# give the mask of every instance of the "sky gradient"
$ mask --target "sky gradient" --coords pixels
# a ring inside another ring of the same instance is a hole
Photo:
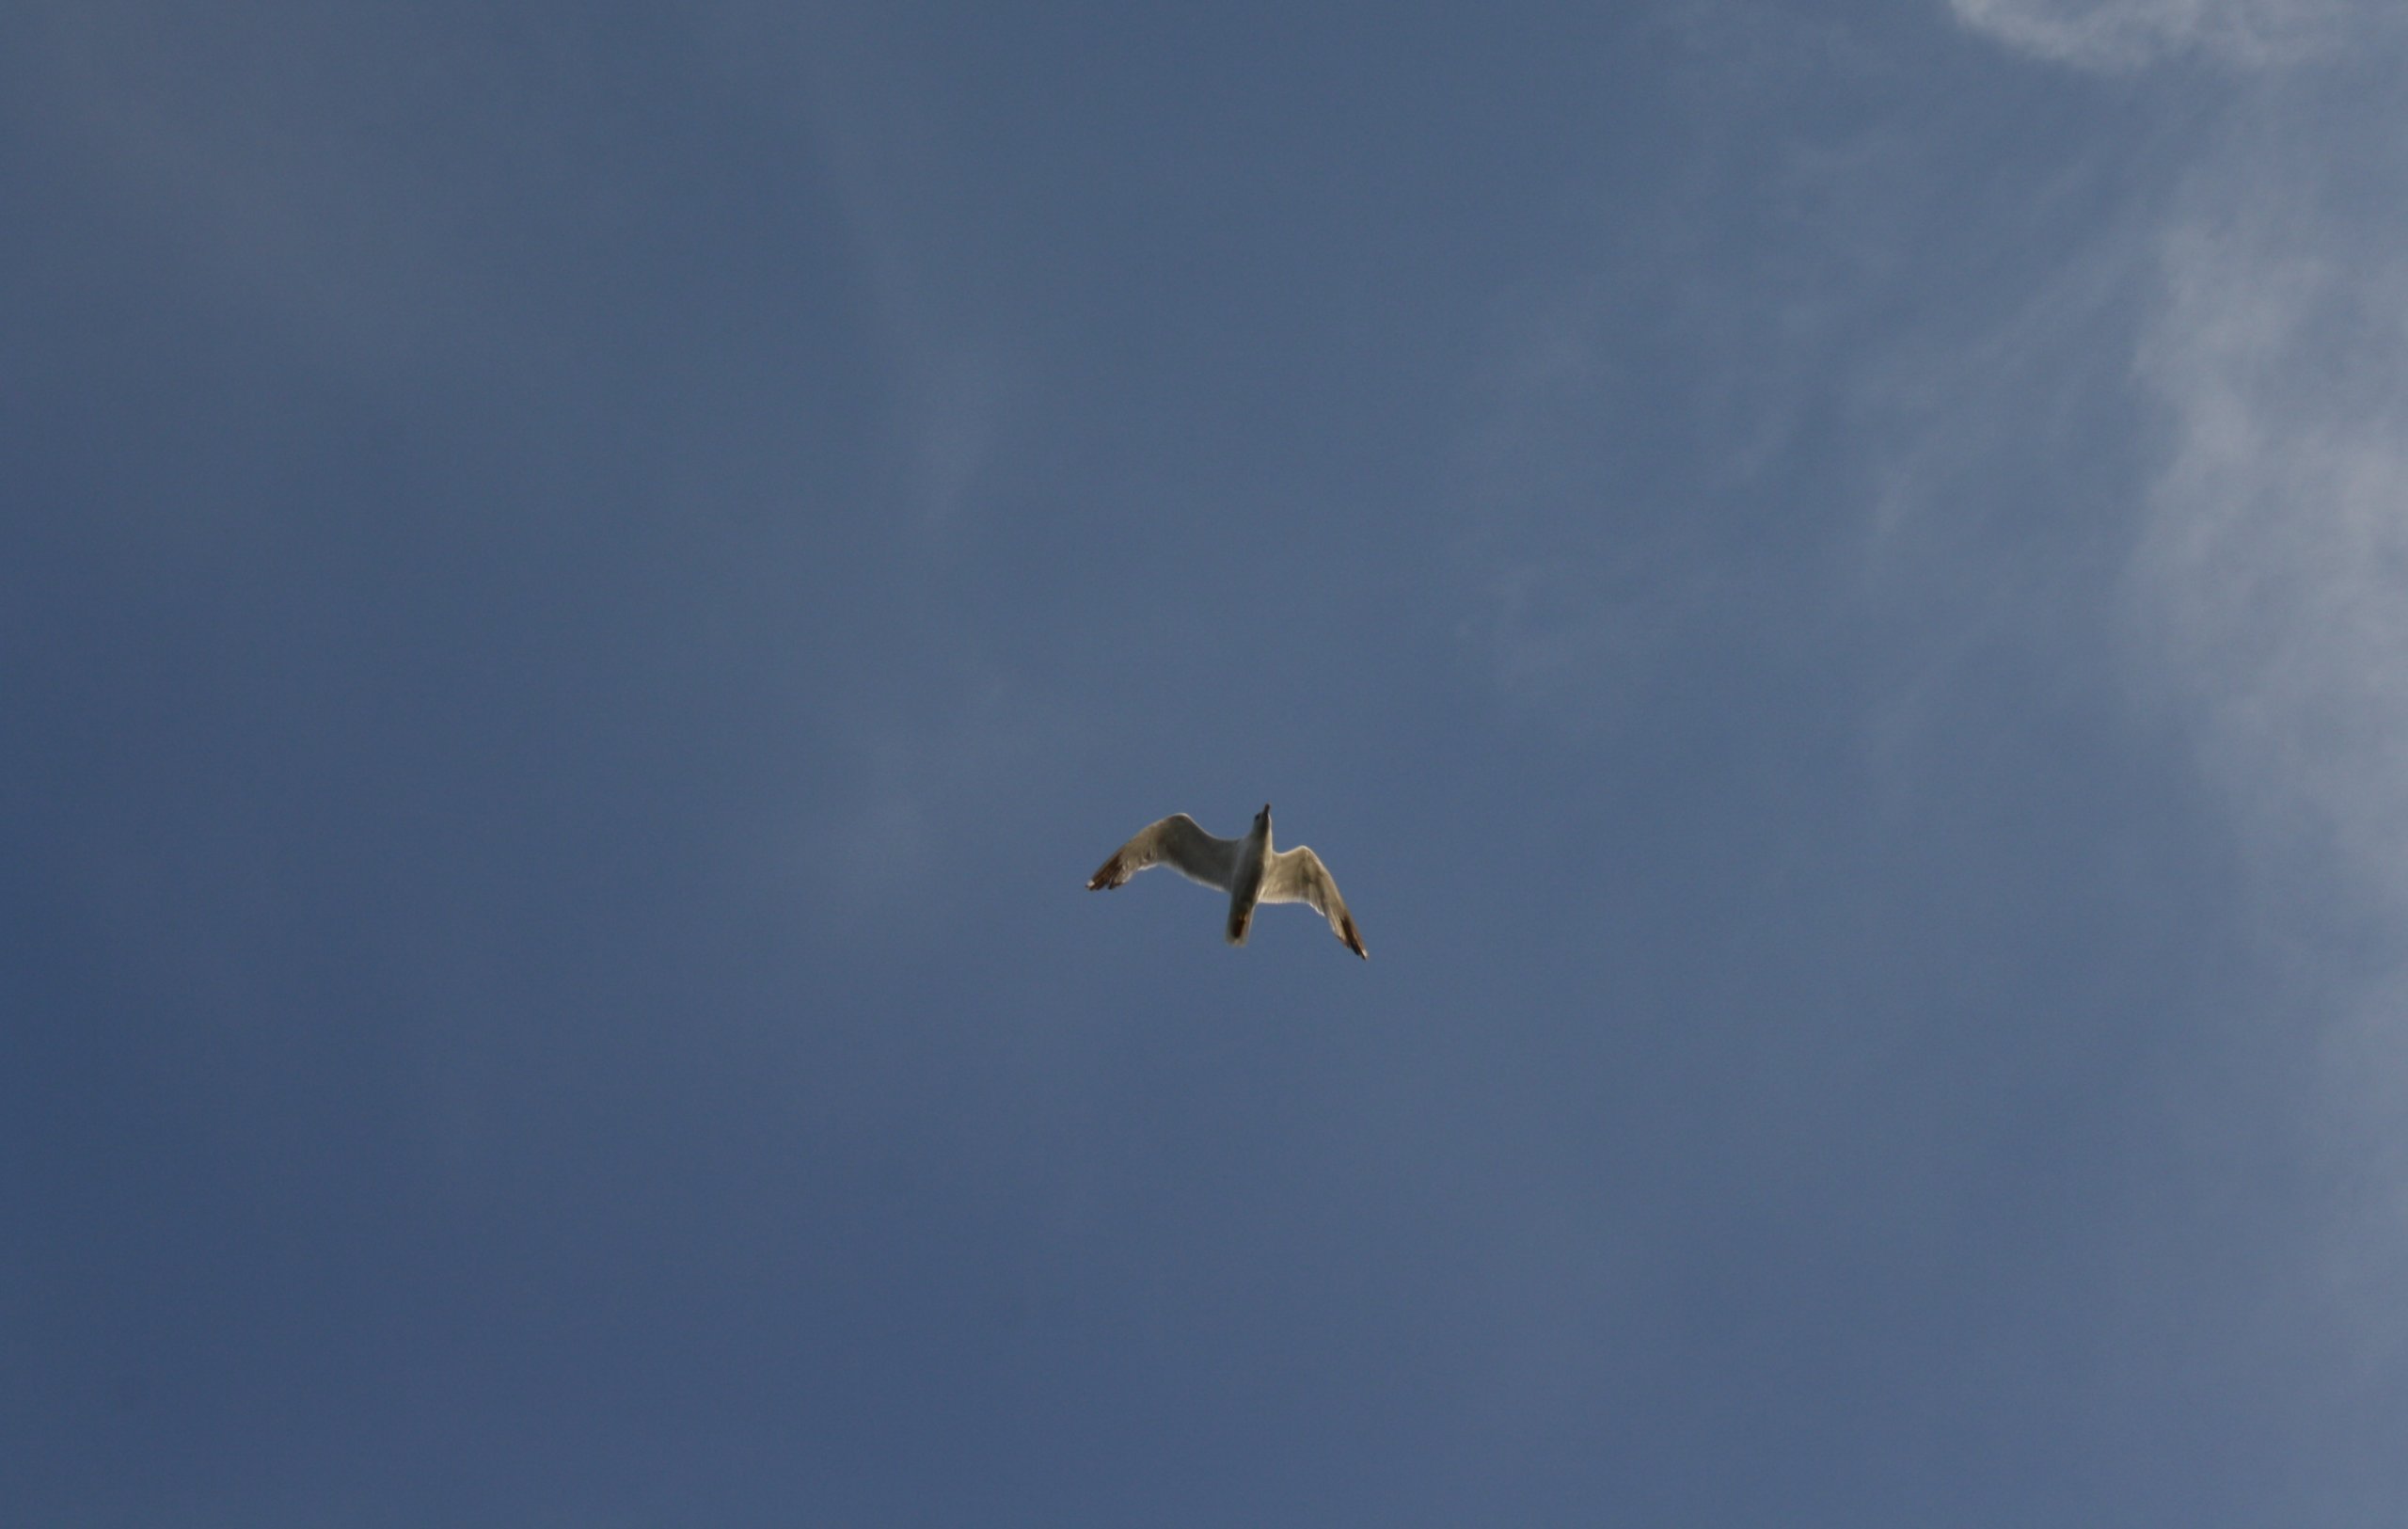
[[[0,1521],[35,1525],[1289,1524],[2369,1525],[2408,1504],[2408,28],[2395,0],[1690,0],[1473,8],[819,5],[376,7],[33,0],[0,10]],[[1262,802],[1336,873],[1371,952],[1357,963],[1308,911],[1269,908],[1233,951],[1215,899],[1163,871],[1095,897],[1084,878],[1137,826],[1175,810],[1233,836]]]

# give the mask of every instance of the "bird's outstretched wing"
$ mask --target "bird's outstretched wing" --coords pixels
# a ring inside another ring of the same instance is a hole
[[[1305,901],[1324,916],[1336,935],[1353,951],[1367,961],[1368,951],[1331,875],[1312,850],[1301,846],[1274,853],[1262,884],[1260,900],[1264,902]]]
[[[1236,861],[1237,842],[1209,835],[1189,816],[1181,812],[1157,821],[1135,835],[1096,871],[1088,883],[1089,890],[1107,890],[1120,886],[1138,871],[1164,863],[1191,880],[1225,891],[1229,890]]]

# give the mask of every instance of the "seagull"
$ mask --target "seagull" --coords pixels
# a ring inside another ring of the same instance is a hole
[[[1192,881],[1228,892],[1230,900],[1226,934],[1229,945],[1244,945],[1258,903],[1306,902],[1325,916],[1337,937],[1359,957],[1369,959],[1365,946],[1330,873],[1313,851],[1304,846],[1279,852],[1272,848],[1272,808],[1266,803],[1243,839],[1225,839],[1208,833],[1183,812],[1157,820],[1135,835],[1096,871],[1087,884],[1090,891],[1119,888],[1138,871],[1164,863]]]

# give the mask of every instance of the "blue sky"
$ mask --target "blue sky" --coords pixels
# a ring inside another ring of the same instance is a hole
[[[0,1519],[37,1524],[1648,1523],[2365,1525],[2408,1497],[2408,24],[2390,0],[1683,0],[1592,7],[801,6],[342,8],[35,1],[0,13]],[[1229,834],[1264,800],[1333,867],[1372,952],[1356,963],[1308,913],[1275,909],[1231,951],[1211,897],[1163,873],[1093,898],[1084,877],[1140,823],[1179,809]]]

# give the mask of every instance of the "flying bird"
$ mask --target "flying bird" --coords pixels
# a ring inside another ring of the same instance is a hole
[[[1117,889],[1139,871],[1158,864],[1167,865],[1192,881],[1228,892],[1230,900],[1226,933],[1229,945],[1244,945],[1259,903],[1306,902],[1323,915],[1339,939],[1362,959],[1369,959],[1365,945],[1330,873],[1311,849],[1303,847],[1275,852],[1272,842],[1272,808],[1266,803],[1244,838],[1228,840],[1209,834],[1184,812],[1160,820],[1135,835],[1096,871],[1087,884],[1090,890]]]

